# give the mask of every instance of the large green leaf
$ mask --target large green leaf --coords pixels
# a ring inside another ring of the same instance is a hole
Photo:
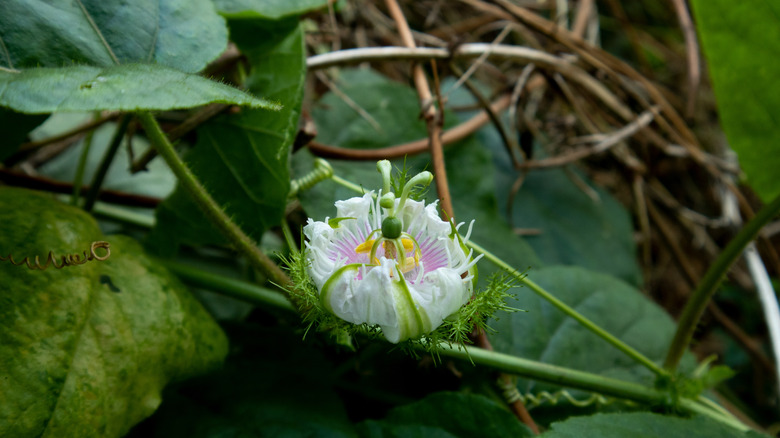
[[[692,5],[717,100],[720,119],[730,144],[739,157],[740,164],[750,184],[764,201],[768,201],[780,194],[780,181],[777,177],[777,170],[780,165],[780,132],[777,128],[780,124],[780,46],[780,3],[771,1],[736,2],[725,0],[693,0]]]
[[[186,159],[191,168],[215,198],[241,227],[258,241],[266,229],[279,223],[283,215],[289,191],[289,150],[296,134],[306,66],[302,28],[295,22],[285,22],[276,27],[259,27],[256,21],[241,21],[231,25],[233,39],[250,60],[253,68],[247,82],[250,90],[269,96],[284,103],[282,111],[247,110],[215,119],[198,130],[198,142]],[[223,241],[223,236],[203,219],[198,208],[181,188],[158,208],[158,223],[151,237],[167,253],[181,242],[196,243],[214,243]]]
[[[286,330],[268,329],[247,325],[230,329],[231,339],[237,347],[220,372],[185,383],[166,399],[156,414],[131,432],[130,437],[200,438],[213,437],[356,437],[341,400],[332,387],[333,367],[320,352],[302,342],[299,335]]]
[[[510,222],[514,228],[539,230],[539,235],[531,235],[525,238],[544,263],[580,266],[613,275],[637,286],[641,285],[642,277],[637,259],[634,232],[631,216],[621,204],[606,191],[596,186],[585,177],[575,171],[572,171],[599,196],[596,201],[587,194],[562,169],[534,169],[523,175],[522,187],[513,198]],[[494,154],[497,194],[499,204],[505,212],[514,182],[522,174],[513,169],[502,142],[495,128],[489,126],[480,131],[479,138]]]
[[[646,369],[527,289],[519,289],[517,297],[508,305],[528,311],[505,315],[489,324],[498,332],[489,336],[496,350],[521,357],[645,384],[652,384],[654,376]],[[556,266],[529,271],[528,277],[574,309],[656,362],[662,362],[675,329],[672,319],[659,307],[630,285],[613,277],[577,267]],[[520,381],[517,388],[523,393],[534,393],[553,388],[533,381]]]
[[[193,107],[210,103],[224,103],[248,106],[254,108],[278,109],[279,105],[264,99],[258,98],[236,89],[192,74],[184,73],[160,65],[142,64],[130,64],[105,68],[84,66],[28,69],[21,72],[11,72],[0,70],[0,105],[24,113],[38,114],[65,111],[120,110],[125,111],[148,110],[164,110]]]
[[[6,262],[0,263],[0,374],[0,436],[45,436],[58,437],[121,436],[134,424],[152,413],[160,403],[161,390],[170,381],[190,377],[218,366],[227,352],[227,341],[221,330],[188,291],[166,270],[144,255],[139,245],[129,238],[118,236],[104,237],[91,217],[79,210],[59,203],[46,195],[19,189],[0,188],[0,240],[3,254],[13,253],[17,259],[54,252],[57,256],[89,250],[92,240],[110,240],[112,253],[109,259],[61,269],[32,270]]]
[[[227,31],[224,19],[217,14],[210,0],[5,0],[0,3],[0,67],[20,69],[31,67],[58,67],[76,64],[110,66],[121,63],[157,63],[188,72],[198,72],[225,50],[227,43]]]
[[[475,437],[479,436],[490,437],[533,437],[533,433],[502,406],[491,400],[479,395],[460,393],[436,393],[418,402],[396,408],[384,419],[379,421],[370,420],[361,424],[361,436],[373,438],[390,437]]]
[[[247,19],[260,18],[277,20],[286,17],[302,14],[323,8],[327,5],[328,0],[213,0],[218,11],[223,15],[229,18],[240,19]]]
[[[549,431],[540,436],[544,438],[573,438],[588,437],[611,438],[623,438],[627,437],[638,438],[744,438],[752,437],[757,438],[765,436],[753,431],[742,432],[704,417],[683,418],[643,412],[641,413],[609,414],[598,414],[587,417],[574,417],[562,422],[554,423]]]

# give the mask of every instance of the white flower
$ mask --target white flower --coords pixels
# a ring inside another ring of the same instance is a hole
[[[389,342],[395,343],[429,333],[441,325],[443,320],[454,313],[472,298],[476,259],[472,260],[471,255],[453,226],[438,217],[435,205],[406,199],[409,191],[405,190],[400,200],[388,193],[382,203],[373,199],[373,193],[337,202],[337,219],[321,221],[309,220],[303,231],[306,237],[308,271],[318,290],[323,306],[338,317],[355,324],[378,325]],[[383,226],[388,218],[400,220],[402,234],[393,236]]]

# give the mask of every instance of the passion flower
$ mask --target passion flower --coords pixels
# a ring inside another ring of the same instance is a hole
[[[393,343],[422,337],[439,327],[445,319],[454,314],[473,297],[477,258],[467,249],[454,224],[443,221],[437,213],[436,203],[427,204],[409,198],[413,187],[430,183],[433,177],[429,172],[422,172],[411,179],[403,186],[401,196],[397,198],[390,190],[390,162],[380,161],[378,168],[383,177],[384,187],[377,197],[372,191],[362,196],[336,202],[337,218],[323,221],[309,220],[303,231],[307,240],[305,255],[308,273],[317,289],[322,307],[347,322],[379,327],[387,340]]]

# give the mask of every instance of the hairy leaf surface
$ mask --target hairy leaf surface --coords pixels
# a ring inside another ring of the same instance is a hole
[[[278,104],[248,94],[232,87],[197,76],[158,65],[144,64],[130,64],[105,68],[85,66],[28,69],[18,73],[0,70],[0,105],[24,113],[39,114],[60,111],[84,111],[107,110],[135,111],[140,110],[165,110],[198,106],[210,103],[224,103],[248,106],[254,108],[279,109]]]

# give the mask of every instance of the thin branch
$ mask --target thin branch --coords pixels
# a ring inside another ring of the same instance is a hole
[[[177,154],[173,146],[163,132],[154,117],[149,112],[139,112],[138,117],[147,134],[149,139],[177,177],[178,181],[214,226],[218,228],[242,255],[246,256],[254,268],[266,275],[270,281],[283,288],[288,285],[291,281],[281,268],[268,257],[255,243],[249,236],[244,233],[236,223],[232,221],[222,208],[206,190],[196,177]]]
[[[424,72],[421,66],[417,64],[413,66],[412,76],[420,100],[420,104],[428,129],[430,142],[429,144],[436,186],[443,215],[450,221],[455,217],[450,195],[441,140],[441,125],[438,112],[433,102],[431,90]],[[396,0],[386,0],[386,4],[392,17],[396,23],[399,34],[405,46],[412,49],[416,47],[411,31],[401,9]]]
[[[652,202],[646,202],[647,210],[663,241],[670,250],[681,272],[691,288],[695,288],[700,278],[691,264],[690,259],[681,248],[668,223]],[[714,319],[748,354],[754,360],[770,373],[775,374],[776,369],[772,362],[748,334],[737,324],[728,317],[714,302],[710,301],[707,308]]]
[[[374,117],[352,99],[337,86],[321,71],[315,71],[315,74],[319,80],[325,84],[332,93],[344,101],[344,103],[356,112],[374,128],[378,132],[384,132],[381,126]]]
[[[695,328],[708,302],[717,289],[723,277],[728,269],[741,254],[743,249],[754,239],[762,227],[773,219],[780,211],[780,195],[773,200],[773,201],[762,208],[739,232],[729,243],[710,267],[687,303],[678,323],[678,327],[664,363],[666,369],[672,371],[676,369],[679,362],[691,342]]]
[[[371,161],[383,159],[401,158],[408,155],[413,155],[424,152],[428,148],[429,139],[425,138],[411,142],[379,149],[351,149],[311,142],[307,146],[315,155],[326,158],[333,158],[349,160],[364,160]],[[490,116],[486,111],[482,111],[470,119],[442,133],[441,140],[445,146],[459,141],[475,132],[490,120]],[[499,112],[505,109],[509,103],[509,96],[504,95],[491,104],[491,109],[495,112]]]
[[[696,33],[690,13],[685,0],[671,0],[678,18],[679,23],[684,37],[686,48],[686,57],[688,66],[688,85],[687,102],[685,114],[688,119],[692,118],[694,114],[697,95],[701,80],[701,73],[700,52]]]
[[[591,147],[577,150],[570,153],[542,160],[537,160],[521,163],[520,167],[526,169],[562,166],[592,155],[600,153],[632,136],[640,130],[649,125],[653,120],[656,113],[654,108],[641,114],[637,119],[620,129],[608,135],[604,136],[602,141]]]
[[[0,181],[9,185],[62,194],[73,194],[73,184],[52,179],[40,176],[34,176],[12,171],[4,168],[0,168]],[[114,204],[136,207],[147,208],[156,208],[162,199],[112,190],[101,189],[98,194],[98,199],[102,201]],[[89,186],[82,186],[80,191],[85,192],[89,190]]]
[[[466,79],[463,83],[469,91],[479,102],[489,117],[492,123],[498,132],[504,146],[515,168],[519,168],[520,164],[516,156],[516,152],[520,150],[519,146],[515,138],[511,133],[514,132],[508,130],[500,119],[496,112],[492,111],[490,103],[470,80]],[[456,75],[460,75],[461,71],[454,65],[450,67]]]
[[[119,113],[110,113],[99,118],[90,120],[90,121],[78,126],[75,128],[58,135],[54,136],[38,141],[23,143],[18,150],[22,151],[27,151],[32,150],[73,137],[96,128],[109,121],[116,119],[119,115]]]
[[[572,33],[582,38],[584,35],[593,12],[594,0],[583,0],[579,1],[574,23],[572,27]]]
[[[488,43],[472,43],[459,46],[452,53],[446,49],[426,48],[378,47],[352,49],[329,53],[312,57],[307,60],[307,68],[312,69],[319,69],[341,64],[345,64],[376,60],[407,59],[457,59],[478,57],[487,52],[493,57],[511,59],[519,62],[532,63],[555,70],[571,81],[581,86],[589,91],[610,109],[626,121],[632,120],[635,116],[628,107],[597,79],[590,75],[570,61],[543,51],[521,46],[497,45],[492,45]]]
[[[465,72],[458,75],[460,76],[454,85],[449,89],[445,95],[446,96],[456,90],[468,80],[485,61],[490,54],[490,50],[485,52],[476,59]],[[500,44],[512,29],[511,26],[505,26],[491,44],[493,46]]]

